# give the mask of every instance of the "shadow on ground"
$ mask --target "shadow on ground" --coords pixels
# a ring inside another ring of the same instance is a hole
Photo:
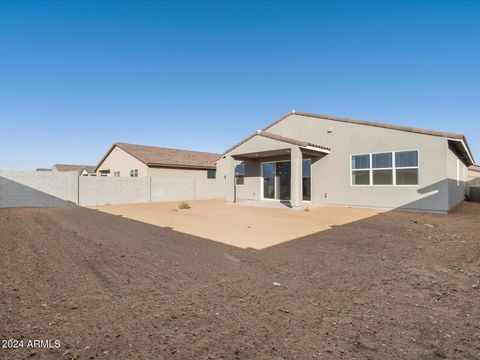
[[[1,246],[4,252],[0,260],[0,339],[59,339],[63,345],[58,349],[0,349],[0,358],[13,359],[35,358],[46,359],[219,359],[335,359],[344,358],[367,359],[429,359],[446,358],[471,359],[480,357],[479,339],[480,325],[478,294],[480,241],[478,237],[480,206],[467,204],[450,216],[389,212],[351,223],[262,250],[241,249],[212,241],[85,208],[43,209],[0,209]]]

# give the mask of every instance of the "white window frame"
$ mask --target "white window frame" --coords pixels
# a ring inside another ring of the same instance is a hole
[[[417,149],[410,149],[408,150],[384,151],[366,153],[350,154],[350,186],[355,187],[366,187],[370,186],[379,187],[418,187],[420,182],[420,151]],[[405,167],[397,167],[395,154],[403,152],[412,152],[416,151],[418,155],[418,162],[417,166]],[[396,170],[410,170],[413,169],[418,169],[418,184],[397,184],[396,174]],[[373,168],[373,154],[383,154],[385,153],[392,153],[392,168]],[[373,170],[392,170],[392,184],[373,184]],[[370,168],[353,169],[353,156],[364,156],[369,154],[370,160]],[[369,184],[357,184],[359,185],[353,183],[353,171],[365,171],[369,169]]]
[[[138,169],[130,169],[130,177],[138,177]]]

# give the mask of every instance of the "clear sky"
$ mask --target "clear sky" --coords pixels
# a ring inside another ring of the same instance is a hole
[[[216,152],[221,152],[251,133],[293,109],[467,134],[476,159],[480,159],[480,2],[258,2],[147,2],[109,1],[49,2],[1,1],[0,7],[0,169],[28,169],[50,166],[54,163],[75,163],[96,164],[112,143],[117,141]]]

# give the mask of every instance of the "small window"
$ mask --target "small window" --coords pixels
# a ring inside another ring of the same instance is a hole
[[[372,154],[372,169],[373,167],[372,175],[373,185],[392,185],[393,183],[392,153],[378,153],[376,154]]]
[[[216,170],[207,170],[207,179],[215,179],[216,177]]]
[[[356,155],[352,156],[352,169],[369,169],[370,167],[370,155],[366,154],[368,155]]]
[[[120,177],[120,171],[114,171],[114,177]]]
[[[418,185],[419,181],[419,168],[418,151],[404,151],[400,152],[396,152],[395,155],[396,179],[396,185]]]
[[[419,167],[418,166],[418,151],[404,151],[400,152],[396,152],[395,155],[395,164],[397,168]]]
[[[361,170],[359,171],[353,171],[352,174],[352,181],[353,185],[369,185],[370,183],[370,171],[368,170]]]
[[[418,169],[397,169],[396,172],[396,181],[397,185],[418,185]]]
[[[356,155],[352,156],[352,185],[370,185],[370,155],[368,154],[366,155]]]
[[[235,181],[236,185],[244,185],[245,168],[245,164],[243,162],[235,166]]]
[[[130,171],[130,177],[138,177],[138,169],[133,169],[131,170]]]

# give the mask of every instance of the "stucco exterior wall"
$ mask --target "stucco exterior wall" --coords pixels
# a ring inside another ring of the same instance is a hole
[[[480,187],[480,171],[468,170],[467,175],[468,179],[468,184],[472,187]]]
[[[447,165],[448,187],[448,194],[449,208],[452,209],[464,200],[467,192],[466,180],[467,174],[467,167],[458,157],[451,149],[447,149]]]
[[[359,206],[439,212],[446,212],[459,201],[461,189],[449,198],[449,183],[455,179],[447,168],[448,142],[446,138],[419,134],[370,126],[345,123],[330,120],[292,115],[271,127],[267,131],[287,137],[325,146],[331,148],[331,153],[320,159],[313,159],[312,164],[312,204]],[[351,186],[350,162],[351,155],[369,153],[397,151],[419,150],[419,184],[415,186]],[[243,144],[228,155],[266,150],[273,145],[272,140],[257,136]],[[244,193],[251,197],[259,191],[261,182],[258,175],[257,180],[251,180],[241,189],[237,189],[237,199]],[[222,159],[219,163],[219,169],[223,168]],[[257,161],[256,167],[259,172],[259,165]],[[283,143],[283,148],[288,145]]]
[[[138,176],[143,177],[148,176],[148,167],[143,163],[117,146],[116,146],[107,157],[96,171],[99,176],[101,170],[110,170],[110,176],[113,176],[115,171],[120,171],[120,177],[130,177],[130,170],[134,169],[138,169]]]

